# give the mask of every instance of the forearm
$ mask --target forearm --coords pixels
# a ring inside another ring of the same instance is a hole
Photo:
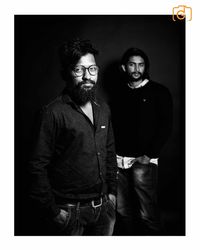
[[[47,216],[52,217],[56,216],[59,212],[59,210],[56,205],[55,202],[54,196],[52,192],[51,185],[50,185],[46,168],[45,166],[38,162],[30,161],[29,166],[30,181],[29,196],[31,200],[38,209]]]
[[[51,163],[54,150],[55,140],[55,129],[53,125],[53,116],[49,112],[43,111],[40,118],[40,124],[38,130],[38,134],[35,141],[34,146],[34,150],[33,150],[31,158],[29,162],[28,169],[30,177],[30,186],[29,195],[31,199],[41,211],[50,216],[54,216],[58,214],[58,209],[55,204],[54,197],[48,176],[48,169]]]
[[[115,148],[114,138],[113,133],[112,126],[110,123],[109,129],[107,143],[107,157],[106,161],[107,165],[107,173],[106,178],[108,186],[108,192],[114,195],[116,195],[117,191],[117,162]]]

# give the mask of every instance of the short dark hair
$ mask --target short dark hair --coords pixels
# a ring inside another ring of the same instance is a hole
[[[94,55],[95,57],[98,53],[98,51],[94,48],[89,40],[82,40],[78,38],[75,39],[68,42],[63,43],[60,47],[59,52],[61,64],[63,68],[64,69],[70,66],[71,67],[75,66],[81,57],[89,53]]]
[[[145,65],[145,74],[144,72],[145,77],[149,78],[149,67],[150,65],[148,57],[145,52],[140,49],[132,47],[127,50],[126,51],[123,55],[121,59],[121,65],[126,65],[130,57],[135,56],[140,56],[144,59]]]

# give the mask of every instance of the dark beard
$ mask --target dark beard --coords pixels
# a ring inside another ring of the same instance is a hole
[[[139,72],[138,71],[139,76],[140,77],[136,78],[132,75],[134,74],[129,75],[128,78],[129,76],[129,81],[137,81],[135,82],[142,80],[144,80],[145,79],[143,74],[142,74]]]
[[[68,87],[68,90],[71,97],[76,104],[80,106],[84,105],[89,101],[93,101],[95,100],[96,92],[96,85],[93,81],[89,81],[93,84],[93,87],[91,89],[87,89],[81,86],[86,82],[83,81],[78,84],[79,85],[73,86],[75,85]]]

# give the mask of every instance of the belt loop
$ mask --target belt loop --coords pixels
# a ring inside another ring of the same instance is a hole
[[[80,202],[77,202],[76,209],[76,219],[78,220],[79,219],[80,211]]]
[[[105,196],[105,201],[106,203],[109,199],[109,197],[107,193]]]
[[[80,206],[80,202],[77,202],[76,209],[77,210],[79,210]]]

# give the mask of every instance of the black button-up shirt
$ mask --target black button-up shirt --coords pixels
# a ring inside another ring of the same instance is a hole
[[[60,212],[55,203],[67,200],[80,200],[91,199],[106,193],[116,194],[116,179],[117,166],[112,127],[109,108],[105,103],[99,104],[92,102],[94,121],[94,126],[90,120],[76,104],[71,99],[67,94],[58,97],[51,103],[44,107],[42,114],[37,141],[33,156],[30,162],[30,172],[32,177],[31,196],[34,200],[38,201],[49,215],[55,216]]]

